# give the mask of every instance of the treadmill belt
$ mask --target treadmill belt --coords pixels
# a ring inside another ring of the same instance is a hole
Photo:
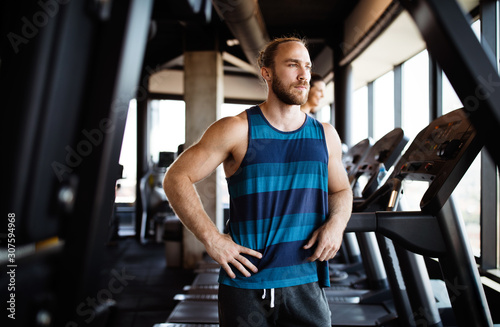
[[[330,303],[330,310],[332,314],[332,326],[379,326],[385,322],[395,319],[396,315],[383,305],[373,304],[357,304],[335,303]],[[218,306],[217,301],[183,301],[176,306],[167,320],[167,323],[174,324],[199,324],[205,326],[212,324],[218,324]],[[155,327],[166,327],[183,326],[181,325],[167,325],[163,324]]]
[[[216,285],[218,284],[218,280],[219,274],[213,273],[199,273],[195,278],[192,284],[192,286],[196,286],[205,285]]]
[[[215,285],[194,285],[196,286],[188,285],[183,288],[183,289],[186,293],[191,294],[218,294],[218,284],[213,284]]]
[[[374,304],[359,304],[337,303],[329,303],[330,310],[332,315],[332,326],[379,326],[384,322],[392,320],[396,318],[395,312],[388,310],[384,305]]]
[[[360,303],[360,297],[370,292],[368,290],[357,290],[353,289],[349,290],[337,290],[326,288],[324,289],[328,302],[343,303]]]
[[[212,294],[208,293],[210,294],[177,294],[174,296],[174,300],[177,301],[217,301],[218,299],[218,294]]]
[[[162,323],[160,324],[156,324],[152,327],[219,327],[219,324],[193,324],[175,323]]]
[[[167,323],[174,323],[197,324],[219,324],[218,315],[218,301],[184,301],[182,302],[178,303],[167,320]]]
[[[193,324],[175,323],[162,323],[160,324],[156,324],[152,327],[219,327],[219,324]]]

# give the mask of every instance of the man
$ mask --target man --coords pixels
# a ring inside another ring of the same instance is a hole
[[[219,317],[221,326],[271,326],[277,324],[303,326],[331,326],[329,307],[322,287],[329,286],[327,261],[335,256],[341,244],[344,230],[351,213],[352,195],[346,174],[341,161],[341,147],[339,138],[332,125],[322,124],[299,110],[308,97],[311,63],[304,41],[296,38],[282,38],[271,41],[259,56],[260,73],[269,88],[266,101],[235,116],[221,119],[210,126],[199,141],[183,153],[169,169],[164,180],[164,189],[173,208],[183,223],[204,245],[209,255],[221,265],[219,293]],[[227,178],[230,197],[230,215],[229,234],[221,234],[205,212],[193,185],[207,176],[222,162]]]
[[[306,103],[301,106],[301,111],[307,114],[314,115],[317,111],[321,100],[324,96],[326,85],[323,79],[319,74],[315,73],[311,73],[310,86],[309,94]]]

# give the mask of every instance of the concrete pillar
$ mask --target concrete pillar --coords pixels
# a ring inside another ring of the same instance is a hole
[[[197,142],[207,128],[220,117],[223,100],[223,63],[221,54],[217,51],[186,51],[184,55],[184,98],[186,106],[186,148]],[[223,219],[222,209],[217,183],[220,170],[217,170],[209,176],[195,185],[206,211],[212,220],[220,227]],[[183,235],[183,267],[193,269],[200,260],[205,249],[192,233],[184,228]]]

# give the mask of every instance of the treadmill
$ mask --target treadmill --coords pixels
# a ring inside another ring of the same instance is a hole
[[[356,179],[357,168],[368,152],[371,147],[373,142],[372,142],[371,138],[367,138],[362,140],[350,148],[342,157],[342,162],[347,173],[351,186],[352,188],[355,182],[356,182],[355,177]]]
[[[493,326],[488,306],[473,255],[470,248],[463,223],[450,198],[452,192],[481,149],[483,144],[477,136],[476,130],[471,123],[465,110],[457,109],[437,119],[419,133],[398,163],[386,183],[363,202],[356,206],[357,212],[352,215],[346,231],[365,232],[372,231],[391,239],[399,246],[422,255],[438,258],[446,285],[456,324],[465,327]],[[429,185],[420,203],[421,211],[398,212],[393,211],[397,206],[402,188],[400,183],[404,180],[427,181]],[[408,308],[396,307],[401,325],[415,326],[418,307],[414,304],[419,301],[428,301],[431,296],[431,289],[426,287],[422,290],[420,285],[412,285],[412,281],[405,277],[404,271],[400,277],[406,283],[408,296],[413,302],[407,313]],[[387,210],[370,212],[367,210],[371,205],[387,203]],[[439,326],[443,325],[439,320],[425,324]]]

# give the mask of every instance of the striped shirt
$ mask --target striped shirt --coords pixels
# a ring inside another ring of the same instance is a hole
[[[259,107],[255,106],[246,110],[249,129],[247,151],[237,172],[227,179],[230,198],[230,209],[229,232],[236,243],[263,253],[262,259],[246,256],[260,270],[250,277],[245,277],[235,268],[231,267],[237,278],[231,279],[222,268],[218,282],[234,287],[250,289],[268,289],[292,286],[319,281],[321,286],[329,286],[328,266],[326,262],[310,262],[306,259],[312,255],[314,248],[306,251],[303,247],[316,229],[324,223],[328,213],[328,153],[322,124],[310,116],[306,116],[306,121],[299,129],[289,132],[283,132],[276,129],[267,121]]]

